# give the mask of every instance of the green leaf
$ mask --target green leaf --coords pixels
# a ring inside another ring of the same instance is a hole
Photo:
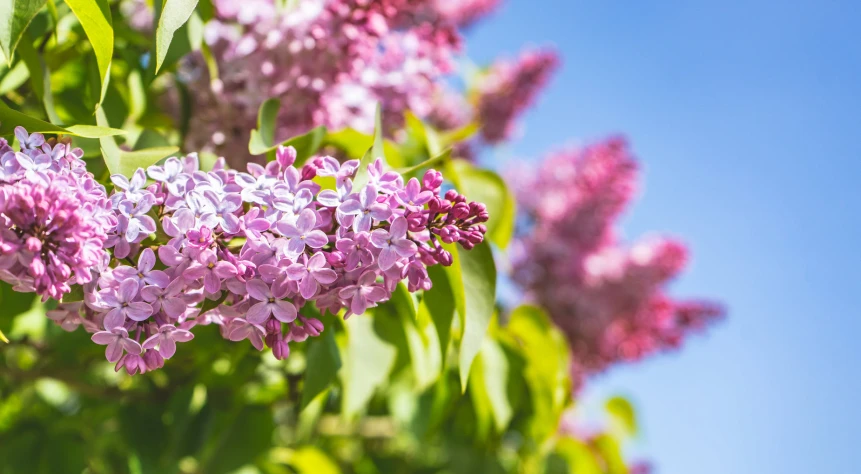
[[[9,343],[9,341],[6,337],[4,333],[0,329],[0,341],[7,343]]]
[[[99,139],[103,156],[107,167],[111,174],[119,174],[129,177],[139,168],[145,169],[161,160],[178,152],[180,148],[172,146],[157,147],[133,151],[129,151],[121,150],[111,136],[106,136]],[[97,123],[103,124],[107,124],[107,120],[103,108],[99,108],[96,112]]]
[[[433,284],[432,289],[425,291],[419,306],[419,314],[427,313],[432,320],[437,334],[443,367],[445,363],[451,334],[451,328],[455,312],[455,299],[449,277],[444,267],[437,265],[428,267],[428,274]]]
[[[471,201],[483,202],[487,207],[490,218],[486,224],[487,228],[487,237],[500,248],[506,248],[512,237],[514,232],[516,213],[515,199],[502,178],[496,173],[490,170],[478,168],[463,160],[454,160],[451,167],[456,174],[456,178],[458,185],[458,191],[465,195]]]
[[[343,411],[346,416],[352,416],[363,410],[375,391],[387,380],[396,358],[397,352],[396,348],[381,338],[374,328],[374,319],[366,313],[362,315],[354,315],[345,322],[348,338],[345,354],[345,369],[342,374],[343,386]]]
[[[452,150],[449,148],[442,152],[442,153],[423,162],[410,167],[396,169],[397,172],[403,175],[406,175],[426,168],[430,168],[438,164],[443,164],[450,160]]]
[[[306,446],[291,452],[286,462],[296,470],[298,474],[340,474],[341,471],[337,463],[329,457],[321,450],[312,446]]]
[[[463,331],[459,346],[459,365],[461,388],[465,391],[472,361],[480,349],[492,316],[495,310],[496,288],[496,270],[492,253],[488,244],[484,242],[467,251],[453,245],[447,248],[453,255],[453,264],[447,270],[452,287],[456,306],[461,319]]]
[[[47,0],[4,0],[0,2],[0,46],[9,66],[12,64],[13,54],[20,39],[30,23]]]
[[[0,136],[8,135],[12,134],[16,126],[22,126],[30,133],[51,133],[72,135],[87,138],[102,138],[126,133],[124,130],[116,129],[105,126],[79,125],[75,125],[63,127],[46,122],[32,117],[7,107],[4,103],[0,102]]]
[[[26,39],[19,44],[19,54],[26,65],[30,73],[30,82],[34,92],[39,100],[43,104],[45,112],[49,119],[53,123],[60,123],[60,120],[56,113],[54,106],[50,78],[50,72],[42,56],[36,52],[29,40]]]
[[[373,144],[373,136],[360,132],[352,128],[346,128],[333,132],[329,132],[325,139],[325,144],[331,145],[344,151],[347,157],[352,158],[357,158],[363,155]]]
[[[605,404],[605,409],[620,425],[626,434],[630,436],[636,435],[638,431],[638,427],[635,410],[630,402],[625,398],[620,396],[616,396],[609,399]]]
[[[498,433],[504,431],[513,417],[513,410],[508,397],[508,376],[509,366],[507,356],[498,343],[489,338],[485,338],[479,355],[481,362],[478,378],[483,385]]]
[[[101,87],[101,91],[97,106],[103,100],[107,88],[114,45],[114,34],[111,15],[108,0],[65,0],[65,3],[69,6],[80,22],[92,46],[96,57]]]
[[[581,474],[603,474],[604,472],[595,454],[583,442],[572,437],[560,438],[555,447],[555,452],[563,458],[569,466],[567,472]]]
[[[385,161],[385,156],[382,123],[382,111],[381,104],[378,102],[375,117],[375,130],[373,143],[371,147],[365,154],[361,160],[357,171],[353,181],[354,185],[354,189],[360,189],[368,182],[368,166],[378,158],[383,158]]]
[[[259,109],[257,129],[251,131],[249,143],[249,152],[253,155],[260,155],[265,154],[281,146],[293,146],[297,152],[297,165],[302,163],[319,150],[327,134],[327,129],[323,126],[317,127],[305,134],[294,137],[279,143],[274,143],[277,117],[280,106],[280,100],[275,97],[264,102]]]
[[[301,407],[305,408],[318,394],[327,389],[335,379],[342,364],[338,347],[334,339],[333,331],[331,327],[320,336],[312,339],[309,343],[307,355],[307,367],[302,396]]]
[[[442,365],[441,352],[437,344],[438,336],[431,317],[426,307],[422,310],[417,309],[414,295],[408,291],[407,286],[401,281],[393,292],[390,301],[382,305],[380,309],[389,309],[398,319],[404,332],[406,346],[409,353],[416,390],[421,391],[431,385],[439,376]]]
[[[167,54],[171,42],[177,30],[187,22],[191,16],[199,0],[162,0],[164,1],[156,33],[156,61],[155,72],[157,73],[161,67]]]

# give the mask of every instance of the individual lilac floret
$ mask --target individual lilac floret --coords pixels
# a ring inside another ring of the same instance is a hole
[[[128,331],[124,328],[120,327],[116,327],[108,331],[104,331],[96,332],[92,337],[93,342],[102,345],[107,345],[106,350],[106,357],[109,362],[118,362],[122,356],[124,351],[134,355],[139,355],[142,351],[141,345],[137,342],[129,338]]]

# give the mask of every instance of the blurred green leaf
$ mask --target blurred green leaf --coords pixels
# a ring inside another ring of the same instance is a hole
[[[620,425],[628,436],[635,436],[638,431],[638,427],[635,410],[630,402],[625,398],[620,396],[616,396],[609,399],[605,404],[605,409]]]
[[[447,271],[440,265],[436,265],[427,268],[429,277],[434,285],[430,290],[425,291],[419,305],[419,314],[427,313],[433,322],[437,334],[442,362],[444,368],[450,339],[453,319],[455,312],[455,299]]]
[[[26,65],[23,61],[19,61],[10,69],[5,72],[0,80],[0,95],[5,95],[9,92],[18,88],[29,78],[29,71]]]
[[[555,448],[555,452],[563,458],[569,466],[567,472],[579,474],[605,474],[599,461],[587,446],[575,438],[567,437],[557,441]]]
[[[507,357],[503,350],[498,343],[489,338],[485,338],[480,351],[480,364],[476,363],[476,378],[482,385],[491,409],[495,426],[498,432],[503,432],[510,422],[514,412],[508,397],[508,376],[509,366]]]
[[[96,104],[100,104],[107,89],[114,45],[114,34],[110,9],[108,0],[65,0],[65,3],[69,6],[80,22],[93,48],[97,62],[101,87],[101,94]]]
[[[289,453],[285,462],[293,467],[298,474],[341,474],[338,464],[319,449],[311,446],[305,446]]]
[[[513,235],[516,215],[515,200],[503,179],[496,173],[490,170],[476,167],[463,160],[453,160],[452,166],[456,173],[459,185],[458,191],[463,194],[471,201],[483,202],[487,207],[490,218],[487,222],[487,235],[493,243],[502,248],[506,248]]]
[[[257,129],[252,130],[249,142],[249,152],[253,155],[261,155],[272,151],[281,146],[293,146],[297,152],[296,164],[300,164],[317,152],[326,137],[327,129],[322,126],[317,127],[305,134],[294,137],[279,143],[274,143],[278,112],[280,107],[280,99],[272,98],[264,102],[259,109]]]
[[[454,246],[446,247],[452,254],[455,262],[447,269],[455,298],[456,306],[461,317],[463,332],[459,347],[459,366],[462,391],[465,391],[472,362],[482,345],[491,318],[495,310],[496,288],[496,270],[492,253],[488,244],[484,241],[469,251]]]
[[[339,350],[333,335],[333,329],[329,328],[320,336],[310,340],[307,355],[308,362],[302,396],[301,407],[306,407],[318,394],[327,389],[335,379],[342,364]]]
[[[54,108],[53,97],[51,86],[50,72],[42,56],[37,53],[28,39],[19,44],[19,54],[26,65],[29,71],[30,80],[31,86],[38,99],[43,105],[46,114],[52,123],[59,123],[61,122]]]
[[[24,32],[37,13],[45,3],[46,0],[2,0],[0,6],[0,46],[9,66],[11,66],[14,52]]]
[[[347,344],[345,350],[345,370],[341,373],[343,384],[343,415],[350,417],[362,411],[374,393],[387,379],[395,361],[397,350],[377,333],[374,327],[374,319],[366,313],[361,315],[355,315],[345,321],[345,327],[347,331]]]
[[[363,155],[373,144],[373,136],[360,132],[352,128],[345,128],[334,132],[329,132],[325,138],[325,143],[336,147],[344,151],[349,158],[357,158]]]
[[[191,16],[199,0],[164,0],[156,32],[156,62],[155,71],[157,74],[161,67],[167,54],[171,42],[177,30],[187,22]]]
[[[397,172],[403,175],[407,175],[426,168],[430,168],[439,164],[445,164],[451,157],[451,149],[446,149],[442,153],[423,162],[409,167],[396,169]]]
[[[4,333],[0,329],[0,341],[7,343],[9,343],[9,341],[6,337]]]
[[[624,460],[618,440],[608,434],[604,433],[594,437],[593,444],[603,459],[605,467],[604,473],[608,474],[628,474],[627,466]]]
[[[34,118],[12,109],[0,101],[0,136],[12,134],[16,126],[22,126],[30,133],[51,133],[72,135],[89,138],[102,138],[126,133],[125,131],[104,126],[80,125],[75,125],[63,127],[56,125]]]

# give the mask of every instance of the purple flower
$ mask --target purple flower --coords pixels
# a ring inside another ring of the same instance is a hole
[[[186,238],[189,245],[200,248],[208,248],[213,244],[214,240],[212,232],[210,228],[202,225],[200,229],[191,229],[186,234]]]
[[[286,269],[289,280],[299,281],[299,290],[302,297],[306,299],[310,299],[314,297],[318,291],[320,284],[325,285],[332,284],[337,278],[337,274],[329,267],[323,254],[318,252],[311,257],[305,264],[297,263],[291,265]]]
[[[192,263],[183,273],[183,277],[188,281],[198,281],[203,278],[205,292],[213,295],[219,291],[223,280],[237,275],[236,267],[230,263],[225,261],[218,261],[216,254],[210,250],[204,250],[199,257],[199,261]]]
[[[367,185],[359,194],[357,199],[350,199],[341,204],[338,209],[342,214],[357,216],[353,222],[353,230],[356,232],[366,232],[370,231],[373,219],[380,221],[386,220],[391,216],[392,212],[390,208],[384,204],[376,202],[377,194],[376,188],[372,185]]]
[[[266,283],[259,279],[249,280],[246,286],[249,296],[259,302],[250,307],[246,315],[247,321],[253,324],[262,324],[272,315],[280,321],[289,323],[296,319],[297,313],[295,306],[291,303],[283,300],[287,295],[287,289],[286,285],[274,285],[271,289]]]
[[[56,309],[47,311],[46,315],[51,319],[61,326],[62,329],[66,331],[74,331],[81,323],[80,312],[83,302],[71,302],[69,303],[59,303]]]
[[[163,183],[170,194],[179,197],[185,192],[185,186],[189,176],[183,173],[183,166],[177,157],[170,157],[165,162],[163,166],[158,166],[154,165],[149,167],[147,171],[150,177],[154,180]]]
[[[388,295],[384,288],[375,284],[376,278],[376,274],[372,271],[367,271],[361,275],[356,284],[348,286],[340,290],[338,295],[345,300],[350,300],[350,311],[354,314],[362,314],[369,306],[373,306],[378,302],[386,299]]]
[[[125,351],[131,354],[138,355],[143,351],[139,343],[129,338],[126,329],[122,327],[115,327],[108,331],[101,331],[96,333],[91,337],[92,341],[100,345],[107,345],[105,354],[108,361],[113,363],[119,361]]]
[[[348,271],[356,269],[360,265],[367,267],[372,264],[374,260],[373,255],[370,250],[371,246],[368,232],[361,232],[353,235],[353,238],[343,238],[336,241],[336,248],[345,254],[346,258],[345,264]]]
[[[353,175],[358,167],[359,161],[357,160],[350,160],[341,164],[334,158],[330,156],[326,156],[321,159],[321,166],[317,168],[317,176],[326,177],[335,177],[338,184],[343,183]]]
[[[112,199],[125,199],[137,204],[144,196],[150,194],[146,189],[146,176],[143,169],[139,168],[133,175],[131,180],[122,175],[118,174],[111,175],[110,179],[117,188],[121,189],[124,193],[112,195]]]
[[[21,150],[35,150],[40,148],[45,142],[44,136],[40,133],[34,133],[30,136],[23,126],[18,126],[14,128],[14,133],[20,144]]]
[[[406,207],[419,207],[430,201],[434,194],[430,191],[424,190],[423,192],[422,187],[417,178],[411,178],[403,190],[399,191],[396,195],[399,202]]]
[[[328,243],[328,238],[325,233],[319,230],[314,230],[317,220],[316,214],[311,209],[304,209],[296,219],[295,225],[283,219],[277,224],[277,228],[288,240],[287,250],[293,254],[298,255],[304,252],[306,245],[312,248],[320,248],[324,246]]]
[[[153,194],[147,193],[136,203],[128,200],[119,203],[118,209],[122,215],[128,219],[125,235],[127,242],[135,242],[141,234],[147,236],[156,232],[156,224],[153,218],[147,215],[154,202]]]
[[[410,257],[416,254],[417,248],[416,243],[406,237],[408,225],[406,218],[402,217],[397,217],[392,224],[389,231],[382,229],[378,229],[373,231],[370,236],[371,243],[376,247],[381,249],[378,259],[378,264],[381,270],[388,270],[400,257]]]
[[[252,323],[242,318],[237,318],[232,320],[228,328],[228,339],[232,341],[240,341],[246,339],[248,339],[256,349],[263,350],[264,346],[263,341],[265,334],[264,328],[257,324]]]
[[[164,271],[158,270],[153,270],[156,260],[154,250],[147,248],[142,251],[138,261],[137,268],[126,266],[117,267],[113,274],[117,280],[123,280],[131,278],[139,281],[143,284],[155,285],[160,288],[165,288],[170,282],[170,278]]]
[[[182,278],[177,278],[163,289],[157,286],[146,286],[141,291],[141,298],[152,306],[154,313],[161,311],[168,316],[172,318],[177,318],[185,312],[188,306],[186,302],[180,297],[186,286]]]
[[[213,229],[219,225],[227,234],[235,234],[239,232],[240,228],[240,222],[238,217],[234,214],[242,205],[242,200],[239,194],[228,194],[220,198],[213,191],[207,191],[203,194],[212,204],[213,209],[211,213],[204,214],[201,218],[201,222],[206,226]]]
[[[400,187],[400,183],[402,178],[398,173],[391,171],[383,173],[383,161],[381,158],[377,158],[374,162],[368,165],[369,183],[376,186],[381,190],[388,193],[396,192]]]
[[[147,303],[134,301],[139,292],[139,284],[137,280],[133,279],[127,279],[122,281],[116,289],[107,289],[100,292],[102,298],[103,306],[111,309],[105,317],[104,322],[105,329],[110,329],[122,326],[127,318],[137,321],[145,321],[153,312],[153,308]]]
[[[157,346],[160,354],[163,358],[168,359],[172,357],[176,351],[176,342],[187,342],[193,339],[193,334],[187,330],[179,329],[172,324],[166,324],[159,327],[158,332],[145,340],[142,346],[145,349],[153,349]]]

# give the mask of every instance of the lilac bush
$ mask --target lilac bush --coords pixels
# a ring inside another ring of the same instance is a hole
[[[452,255],[440,244],[457,242],[468,250],[484,240],[488,215],[485,205],[469,201],[452,189],[442,194],[443,175],[430,168],[419,181],[385,169],[380,157],[366,166],[368,183],[353,187],[360,168],[358,159],[341,163],[329,157],[316,157],[300,169],[295,166],[296,152],[292,147],[278,147],[275,160],[264,166],[249,163],[246,173],[226,168],[222,158],[211,171],[201,171],[197,154],[168,158],[164,163],[137,170],[130,179],[120,175],[110,176],[115,187],[109,196],[86,170],[79,149],[72,149],[67,142],[49,143],[39,134],[28,135],[21,127],[15,130],[22,149],[16,153],[3,141],[0,217],[7,226],[0,236],[0,278],[23,291],[62,301],[48,316],[69,331],[82,324],[97,344],[106,345],[106,358],[131,374],[157,369],[176,353],[176,344],[193,339],[192,329],[198,325],[217,324],[226,340],[249,340],[257,350],[269,345],[278,359],[289,356],[289,343],[321,334],[322,322],[301,312],[312,301],[321,311],[350,317],[387,300],[404,279],[410,292],[432,288],[426,266],[452,264]],[[324,189],[325,179],[331,180],[333,189]],[[78,302],[73,287],[81,289]]]

